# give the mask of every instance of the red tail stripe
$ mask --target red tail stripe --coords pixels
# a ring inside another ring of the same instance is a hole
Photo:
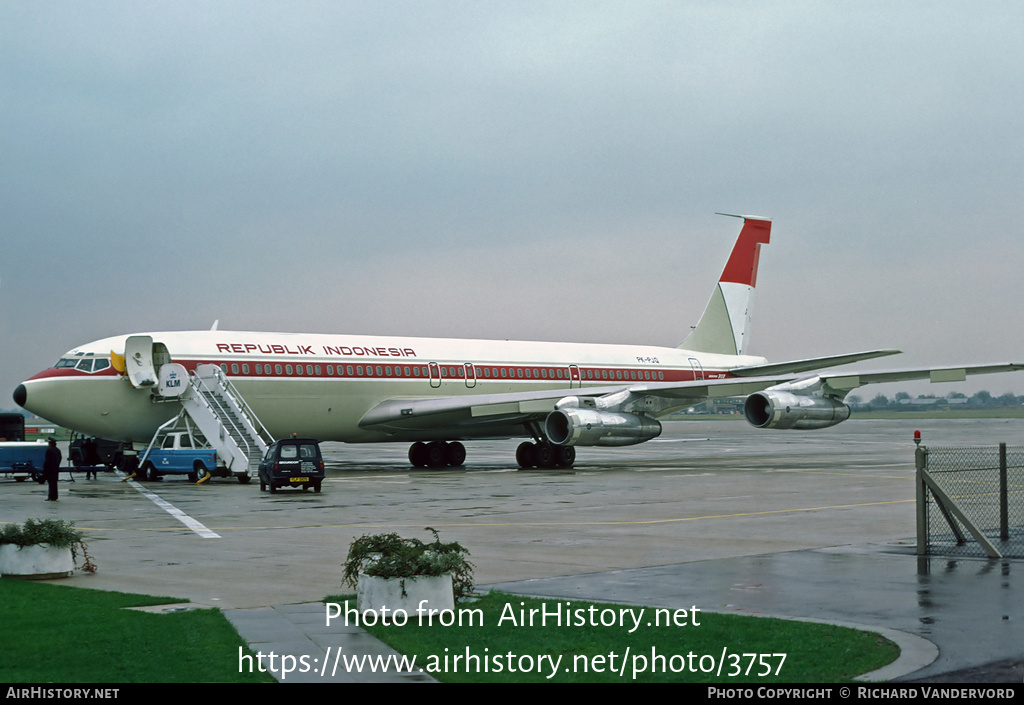
[[[743,227],[719,281],[738,283],[755,287],[761,244],[768,244],[770,238],[771,222],[764,220],[746,219]]]

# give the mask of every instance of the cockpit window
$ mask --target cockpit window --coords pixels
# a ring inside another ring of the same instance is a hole
[[[58,369],[69,369],[73,368],[89,373],[103,370],[110,367],[111,363],[108,358],[88,356],[82,356],[84,357],[62,358],[53,366]]]

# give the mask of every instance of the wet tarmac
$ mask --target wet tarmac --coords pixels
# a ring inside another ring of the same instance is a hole
[[[992,663],[1010,660],[1009,677],[1019,683],[1024,672],[1024,608],[1018,596],[1024,588],[1024,561],[952,560],[936,557],[917,559],[908,549],[896,544],[887,546],[847,547],[806,550],[578,576],[496,584],[502,590],[558,599],[623,600],[643,605],[673,607],[695,601],[709,611],[789,617],[894,630],[922,638],[939,647],[917,670],[886,675],[886,680],[927,679],[953,671],[973,668],[986,673]]]
[[[99,573],[68,578],[66,584],[180,597],[201,605],[242,610],[312,602],[343,591],[340,565],[353,537],[386,530],[429,538],[423,527],[431,526],[470,549],[478,583],[530,594],[751,613],[819,619],[901,630],[938,646],[937,659],[899,678],[930,678],[996,663],[1019,682],[1024,643],[1016,584],[1024,562],[933,558],[921,561],[914,554],[913,429],[920,428],[931,445],[1024,445],[1022,420],[948,421],[851,421],[826,431],[762,432],[732,418],[669,423],[662,438],[629,449],[580,449],[573,471],[518,471],[514,464],[515,441],[469,443],[466,467],[440,471],[409,469],[404,446],[352,446],[324,444],[329,473],[322,494],[290,490],[273,495],[226,479],[198,486],[178,478],[137,486],[105,473],[97,480],[61,481],[59,503],[46,504],[44,487],[0,479],[0,521],[52,516],[71,520],[84,530]],[[171,513],[140,489],[158,497],[193,523]]]

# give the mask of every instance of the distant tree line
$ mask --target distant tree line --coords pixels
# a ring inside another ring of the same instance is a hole
[[[1017,407],[1024,405],[1024,396],[1018,396],[1009,391],[997,397],[983,390],[969,397],[964,393],[953,392],[945,396],[927,395],[919,395],[915,397],[905,392],[898,392],[892,400],[880,393],[868,402],[856,395],[850,395],[846,401],[853,407],[860,410],[919,410],[923,408],[959,408],[982,409]]]

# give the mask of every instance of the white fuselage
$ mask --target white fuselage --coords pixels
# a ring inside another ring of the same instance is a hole
[[[764,363],[764,358],[703,353],[653,346],[218,331],[145,333],[165,346],[172,360],[192,371],[197,363],[219,364],[271,434],[278,438],[295,433],[325,441],[370,442],[423,438],[360,428],[359,422],[368,411],[384,401],[633,384],[648,380],[667,382],[726,378],[732,368]],[[23,407],[53,422],[90,435],[117,440],[148,441],[160,424],[176,415],[180,406],[158,401],[150,389],[134,388],[120,372],[102,364],[74,366],[69,360],[110,359],[112,352],[123,355],[128,335],[95,341],[67,352],[57,365],[25,381]],[[497,434],[485,432],[473,435],[508,435],[504,428]]]

